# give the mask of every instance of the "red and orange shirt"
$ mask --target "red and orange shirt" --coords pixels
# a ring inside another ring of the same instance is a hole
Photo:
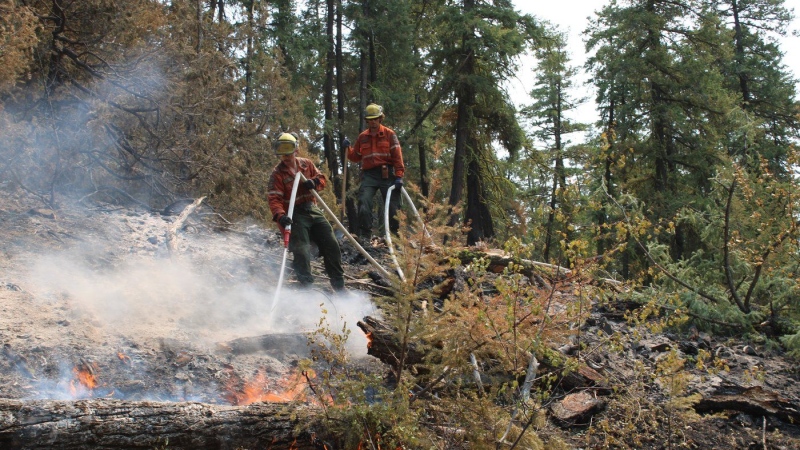
[[[288,212],[295,175],[295,171],[288,166],[283,161],[274,168],[269,180],[268,189],[268,201],[274,222]],[[317,169],[310,159],[300,157],[296,157],[297,164],[300,172],[308,179],[317,181],[316,190],[319,191],[325,188],[326,182],[326,178],[324,174]],[[295,205],[296,206],[306,203],[311,203],[316,204],[316,200],[312,192],[304,186],[301,181],[296,194]]]
[[[405,169],[403,159],[401,147],[396,133],[390,128],[380,125],[377,133],[371,134],[369,128],[359,135],[354,143],[348,150],[347,156],[350,161],[356,162],[360,162],[362,170],[367,170],[384,165],[394,166],[394,175],[399,178],[403,177]]]

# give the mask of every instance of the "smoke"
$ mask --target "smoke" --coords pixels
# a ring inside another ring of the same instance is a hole
[[[280,291],[280,299],[275,297],[279,259],[260,252],[247,237],[214,234],[182,237],[186,241],[185,258],[166,258],[162,242],[154,245],[153,228],[144,225],[143,230],[135,230],[129,249],[125,238],[120,238],[115,250],[97,243],[38,258],[31,268],[29,291],[39,291],[39,297],[66,301],[74,316],[86,319],[92,326],[117,331],[132,339],[141,341],[162,338],[178,339],[209,346],[233,339],[275,333],[306,333],[316,331],[322,324],[337,332],[346,326],[351,332],[347,347],[354,356],[366,354],[366,338],[356,326],[358,320],[375,312],[367,296],[356,292],[334,295],[327,290],[327,280],[319,279],[320,288],[299,290],[286,283]],[[154,216],[150,222],[163,229],[165,221]],[[127,250],[127,254],[117,255],[121,250]],[[113,229],[108,235],[116,235]]]
[[[122,191],[142,202],[165,202],[163,188],[156,189],[144,174],[158,178],[169,168],[153,162],[165,160],[155,144],[148,139],[171,144],[173,137],[159,128],[160,121],[165,121],[164,107],[176,90],[168,75],[170,63],[157,51],[142,57],[149,49],[129,49],[129,59],[113,62],[113,70],[108,70],[103,79],[92,77],[80,78],[79,70],[71,75],[78,77],[79,83],[56,84],[52,93],[44,89],[45,83],[19,83],[13,94],[0,98],[0,168],[0,185],[7,183],[35,193],[48,202],[58,204],[57,194],[117,198]],[[159,130],[159,135],[153,139],[151,130]],[[127,148],[125,152],[120,151],[120,142]],[[150,164],[136,163],[148,159]]]

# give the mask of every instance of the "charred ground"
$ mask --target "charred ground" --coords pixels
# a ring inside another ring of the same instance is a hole
[[[280,396],[292,391],[296,363],[310,352],[303,335],[314,327],[324,307],[355,330],[351,344],[355,362],[365,370],[383,372],[387,368],[366,353],[366,340],[354,325],[365,316],[377,316],[369,295],[381,290],[366,276],[370,266],[346,243],[342,244],[350,294],[343,298],[334,297],[323,276],[312,291],[298,291],[288,284],[286,299],[279,299],[273,319],[272,293],[277,280],[282,249],[277,231],[255,224],[229,224],[209,210],[200,208],[181,230],[178,254],[170,254],[165,245],[165,231],[175,218],[170,211],[157,212],[109,205],[64,203],[55,211],[21,192],[4,192],[0,199],[0,344],[0,398],[18,400],[120,399],[126,401],[199,402],[224,405],[240,405],[263,400],[285,401]],[[624,320],[625,304],[595,305],[580,329],[584,347],[580,360],[603,378],[602,383],[556,390],[546,421],[535,429],[545,442],[552,437],[574,448],[800,448],[800,428],[793,424],[800,418],[800,371],[795,361],[785,357],[780,348],[763,341],[711,336],[704,333],[654,333],[643,327],[634,327]],[[684,366],[681,398],[692,398],[692,407],[676,406],[675,417],[666,417],[660,406],[675,399],[655,372],[657,364],[675,352],[690,359],[704,351],[715,369]],[[567,395],[583,393],[598,401],[596,408],[567,422],[557,419]],[[256,384],[262,398],[246,398],[246,388]],[[88,387],[80,375],[90,374],[95,384]],[[609,336],[626,337],[613,347]],[[561,345],[561,352],[574,354],[574,348]]]

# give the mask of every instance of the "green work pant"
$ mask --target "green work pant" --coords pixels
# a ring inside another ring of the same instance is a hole
[[[317,245],[324,260],[325,271],[330,279],[331,286],[336,290],[344,289],[344,273],[342,265],[340,247],[330,224],[321,211],[316,205],[304,204],[295,208],[293,212],[289,249],[293,254],[292,266],[296,277],[301,284],[313,284],[313,277],[311,271],[311,241]]]
[[[359,202],[358,209],[358,235],[367,239],[371,236],[373,221],[373,202],[376,192],[380,190],[384,203],[386,198],[388,189],[394,184],[395,178],[391,169],[389,178],[382,178],[380,168],[363,171],[358,197]],[[400,193],[397,188],[393,189],[389,205],[389,228],[392,233],[397,233],[399,225],[396,215],[400,205]],[[379,209],[380,222],[383,226],[385,206],[382,202]]]

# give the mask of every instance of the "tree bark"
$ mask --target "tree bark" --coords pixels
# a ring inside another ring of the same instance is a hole
[[[309,434],[295,432],[296,427],[302,423],[297,414],[305,407],[282,404],[256,404],[245,406],[233,406],[215,405],[192,402],[165,403],[159,402],[136,402],[102,399],[71,401],[0,399],[0,448],[17,449],[140,449],[167,448],[171,450],[230,449],[244,448],[285,449],[317,449]]]

